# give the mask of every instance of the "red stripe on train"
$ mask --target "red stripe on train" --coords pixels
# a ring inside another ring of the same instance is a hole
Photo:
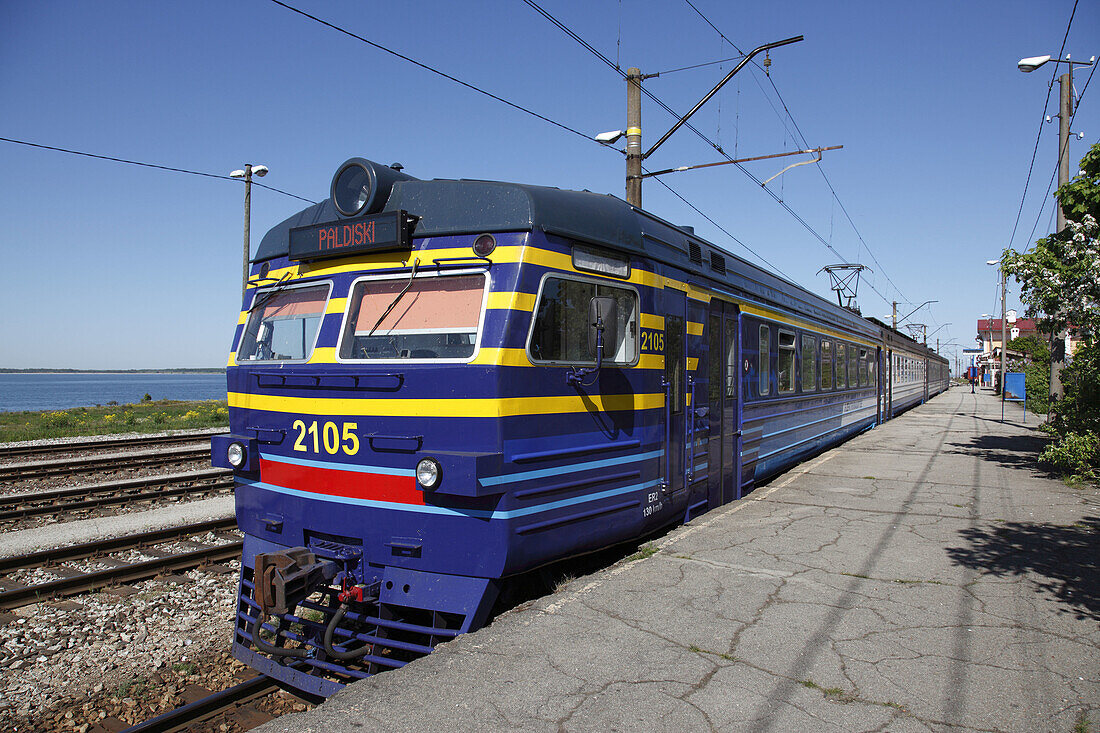
[[[423,493],[418,489],[414,477],[385,475],[305,466],[268,460],[261,457],[260,462],[261,481],[288,488],[314,493],[351,498],[418,505],[425,505]]]

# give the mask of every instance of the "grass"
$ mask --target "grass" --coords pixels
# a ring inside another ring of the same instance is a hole
[[[1078,713],[1073,730],[1074,733],[1090,733],[1091,729],[1091,724],[1086,711],[1083,710]]]
[[[726,653],[715,652],[710,650],[704,649],[692,643],[688,648],[690,652],[710,655],[719,657],[727,661],[735,662],[740,660],[736,657]]]
[[[192,662],[180,662],[172,665],[173,671],[185,676],[189,676],[194,674],[198,668],[196,664]]]
[[[638,551],[625,559],[629,562],[648,558],[655,554],[659,551],[657,547],[647,544],[640,547]]]
[[[73,408],[68,410],[0,412],[0,443],[36,439],[124,433],[151,433],[169,430],[220,427],[229,424],[226,400],[191,401],[150,400],[124,405],[112,404]]]

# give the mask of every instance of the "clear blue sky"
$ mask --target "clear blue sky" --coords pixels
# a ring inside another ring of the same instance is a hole
[[[0,136],[217,174],[259,162],[272,169],[263,182],[310,199],[323,199],[337,165],[353,155],[402,164],[412,176],[510,180],[624,195],[623,156],[455,84],[264,0],[233,2],[12,2],[0,4]],[[845,148],[825,155],[823,168],[877,263],[861,243],[814,165],[795,168],[768,185],[846,259],[873,267],[858,297],[865,315],[885,316],[895,298],[902,314],[926,299],[940,302],[915,315],[945,340],[972,347],[977,317],[999,310],[995,269],[984,265],[1009,243],[1042,115],[1057,113],[1057,84],[1044,111],[1052,66],[1024,75],[1015,68],[1019,57],[1059,52],[1073,1],[897,2],[692,2],[741,49],[804,33],[806,41],[773,51],[772,79],[809,144]],[[238,310],[243,204],[242,184],[85,158],[0,142],[0,345],[0,367],[118,368],[219,366],[225,363]],[[625,126],[625,85],[621,77],[519,0],[381,3],[295,0],[293,5],[589,135]],[[540,0],[540,5],[620,66],[654,73],[737,54],[685,1]],[[667,183],[737,238],[809,289],[831,297],[821,267],[839,259],[744,174],[729,166],[667,176]],[[693,119],[695,126],[737,158],[801,148],[767,78],[747,68]],[[1055,167],[1057,124],[1044,125],[1028,196],[1013,245],[1021,249],[1038,218],[1037,237],[1053,226],[1046,188]],[[674,109],[683,113],[732,66],[728,63],[651,78],[644,86]],[[647,180],[642,204],[662,217],[684,224],[737,255],[754,257],[658,184]],[[650,170],[714,161],[718,154],[684,128],[646,162]],[[1100,3],[1080,1],[1065,48],[1075,59],[1100,54]],[[305,204],[272,191],[253,189],[252,240]],[[1099,80],[1085,92],[1073,129],[1087,134],[1070,148],[1073,164],[1100,135]],[[647,147],[674,122],[656,103],[643,101],[643,143]],[[793,159],[746,164],[763,181]],[[1077,68],[1078,91],[1089,74]]]

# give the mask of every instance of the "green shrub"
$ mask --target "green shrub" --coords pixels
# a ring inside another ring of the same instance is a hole
[[[1091,478],[1096,476],[1096,471],[1100,466],[1100,434],[1090,433],[1068,433],[1047,447],[1039,456],[1039,462],[1066,473],[1071,473]]]

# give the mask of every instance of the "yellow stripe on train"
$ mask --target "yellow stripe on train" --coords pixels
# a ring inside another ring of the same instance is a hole
[[[575,395],[509,398],[440,398],[418,399],[383,398],[335,398],[295,397],[229,392],[228,405],[235,408],[315,416],[338,415],[358,416],[490,418],[531,415],[656,409],[664,406],[664,394]]]

